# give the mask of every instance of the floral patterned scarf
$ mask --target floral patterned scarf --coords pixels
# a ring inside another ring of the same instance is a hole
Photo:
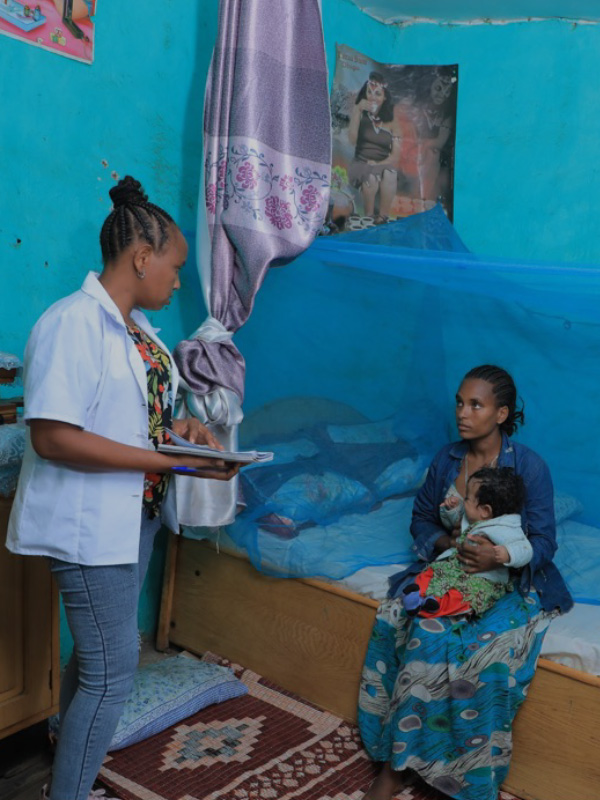
[[[163,350],[137,326],[127,326],[127,330],[143,360],[146,371],[148,391],[148,436],[155,448],[160,444],[169,441],[166,429],[172,426],[172,414],[170,400],[171,374],[169,355]],[[145,476],[143,502],[144,507],[151,518],[157,516],[169,482],[169,474],[147,473]]]

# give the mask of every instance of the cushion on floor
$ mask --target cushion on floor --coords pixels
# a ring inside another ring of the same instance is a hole
[[[207,706],[246,694],[248,689],[233,673],[228,667],[204,662],[188,654],[183,653],[137,669],[131,695],[128,699],[109,748],[109,752],[122,749],[156,734]],[[54,718],[49,726],[60,734],[58,719]]]

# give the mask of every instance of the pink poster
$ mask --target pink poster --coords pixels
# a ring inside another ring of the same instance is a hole
[[[95,12],[96,0],[30,0],[26,3],[19,0],[0,0],[0,33],[25,42],[86,63],[92,63],[94,51],[94,26],[93,17]]]

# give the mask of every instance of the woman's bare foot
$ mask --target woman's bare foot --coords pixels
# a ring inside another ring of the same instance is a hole
[[[363,800],[392,800],[393,796],[407,785],[407,773],[404,771],[399,772],[392,769],[390,762],[385,762],[379,774],[369,788],[366,794],[364,795]]]

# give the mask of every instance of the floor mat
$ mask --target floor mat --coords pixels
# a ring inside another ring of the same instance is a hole
[[[255,673],[206,653],[204,659],[227,664],[248,687],[248,695],[208,707],[159,734],[128,748],[107,755],[99,777],[121,800],[360,800],[377,773],[377,769],[362,748],[357,728],[327,712],[322,711],[296,696],[284,691]],[[444,800],[439,793],[419,782],[397,794],[398,800]],[[501,793],[500,800],[517,800],[511,794]]]

